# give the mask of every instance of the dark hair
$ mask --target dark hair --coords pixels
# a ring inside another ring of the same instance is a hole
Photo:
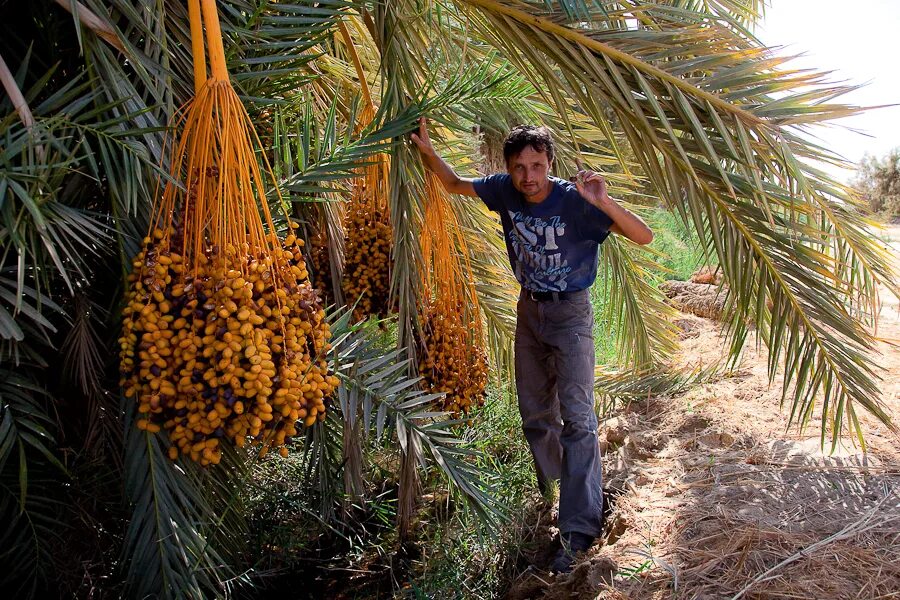
[[[530,146],[534,151],[547,153],[548,161],[552,163],[555,154],[553,141],[549,130],[545,126],[521,125],[513,128],[508,135],[504,143],[503,153],[505,161],[509,163],[510,159],[522,152],[526,147]]]

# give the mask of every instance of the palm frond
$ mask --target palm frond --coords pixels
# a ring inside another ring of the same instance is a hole
[[[62,313],[62,308],[25,283],[24,262],[20,257],[15,268],[7,268],[0,271],[0,337],[4,341],[21,342],[25,339],[29,324],[32,332],[36,333],[35,338],[49,341],[48,334],[57,331],[52,322],[42,313],[42,309],[58,314]],[[0,352],[3,359],[16,358],[12,350]]]
[[[64,370],[67,380],[77,384],[84,396],[91,396],[101,391],[104,362],[103,354],[105,350],[97,328],[98,323],[103,321],[102,309],[83,294],[76,294],[74,305],[73,324],[64,341],[61,348],[64,358]]]
[[[390,211],[394,244],[392,254],[391,295],[398,308],[398,346],[406,349],[411,367],[416,364],[416,333],[420,328],[418,313],[419,299],[418,289],[423,262],[418,241],[418,224],[422,222],[424,190],[422,179],[415,167],[419,157],[399,137],[392,147],[388,189],[389,193],[388,204]],[[406,46],[392,43],[386,48],[381,46],[385,83],[379,113],[392,116],[403,115],[418,88],[414,74],[418,69],[413,61],[410,65]],[[376,21],[389,30],[382,30],[376,40],[383,43],[385,37],[393,42],[399,38],[399,31],[404,28],[398,21],[400,16],[386,5],[378,14]],[[415,121],[410,121],[409,131]]]
[[[318,76],[310,64],[324,53],[319,46],[327,41],[326,36],[341,18],[342,13],[353,4],[348,0],[328,0],[324,2],[300,1],[274,3],[239,0],[221,4],[226,22],[223,28],[224,35],[229,38],[229,67],[234,79],[246,98],[262,99],[268,102],[289,98]]]
[[[58,476],[67,472],[55,454],[56,441],[54,423],[43,402],[46,393],[33,378],[31,369],[18,368],[14,372],[3,365],[0,369],[0,516],[5,524],[0,537],[0,561],[5,567],[0,582],[4,589],[16,589],[24,598],[33,595],[41,578],[46,577],[51,569],[54,547],[67,526],[58,520],[61,502],[58,498]]]
[[[225,597],[239,584],[247,581],[234,570],[239,561],[234,546],[240,543],[241,531],[228,527],[227,514],[240,514],[233,505],[239,495],[235,485],[237,477],[221,475],[230,468],[205,470],[190,461],[175,463],[169,459],[162,438],[135,427],[136,403],[125,398],[125,490],[131,511],[123,548],[123,555],[129,594],[138,597],[194,598]],[[239,463],[242,458],[225,456],[225,462]]]
[[[689,22],[696,20],[698,16],[721,24],[749,39],[753,39],[752,29],[761,22],[765,11],[765,0],[652,0],[648,2],[637,0],[613,3],[601,23],[612,24],[620,30],[639,24],[644,27],[662,28],[654,15],[665,14],[668,19]]]
[[[626,404],[656,397],[676,395],[685,391],[692,386],[711,381],[720,375],[725,363],[719,362],[700,369],[694,368],[673,369],[666,365],[658,364],[642,370],[626,369],[618,370],[596,369],[594,388],[601,402],[601,416],[610,416],[616,413],[621,404]]]
[[[465,199],[452,204],[463,233],[470,254],[468,258],[475,280],[475,287],[485,326],[486,340],[498,382],[512,381],[514,370],[513,343],[516,325],[516,303],[518,299],[519,286],[509,269],[504,241],[495,215],[490,214],[482,204]]]
[[[41,469],[36,469],[29,474],[30,491],[23,503],[16,490],[20,485],[15,469],[0,469],[0,517],[5,525],[0,532],[0,562],[4,567],[0,576],[0,585],[7,593],[19,598],[34,598],[43,582],[54,577],[53,560],[59,544],[65,543],[68,524],[60,520],[59,516],[63,511],[63,503],[59,498],[58,480],[48,475],[40,476]]]
[[[330,410],[324,422],[307,430],[305,438],[304,457],[306,465],[304,479],[310,489],[315,491],[315,495],[318,499],[318,510],[314,511],[323,522],[330,523],[336,516],[335,509],[341,501],[355,495],[356,490],[347,490],[342,479],[356,466],[350,463],[353,459],[353,451],[346,445],[364,442],[361,438],[351,438],[350,433],[345,430],[348,415],[342,411],[338,414]],[[338,394],[343,393],[339,387]]]
[[[281,133],[276,154],[282,159],[277,162],[285,189],[294,195],[294,201],[315,199],[315,194],[327,194],[356,177],[359,170],[371,163],[375,156],[386,151],[389,147],[391,137],[404,127],[402,123],[386,123],[385,127],[359,137],[353,137],[356,126],[355,113],[351,113],[349,121],[341,122],[337,110],[337,99],[332,103],[326,117],[319,122],[311,107],[307,107],[292,129],[286,129]]]
[[[676,331],[672,321],[675,311],[666,303],[663,295],[653,283],[652,271],[661,269],[651,257],[649,251],[632,246],[626,241],[612,236],[606,240],[601,254],[603,267],[601,291],[608,297],[604,321],[609,324],[617,336],[618,348],[616,359],[620,366],[628,366],[638,372],[648,369],[653,365],[665,363],[677,349]]]
[[[26,501],[28,479],[27,475],[29,457],[32,453],[65,472],[65,468],[52,451],[56,441],[52,431],[54,422],[37,398],[47,393],[35,381],[5,368],[1,368],[2,380],[0,384],[0,442],[0,471],[4,471],[8,466],[9,461],[18,456],[15,462],[19,469],[19,497],[22,504]]]
[[[465,0],[483,35],[534,80],[552,92],[546,98],[565,116],[566,106],[557,90],[564,90],[596,120],[622,129],[640,165],[668,207],[680,213],[718,257],[732,290],[731,350],[734,357],[743,344],[750,318],[763,325],[765,342],[769,345],[772,377],[782,348],[787,358],[783,390],[793,389],[790,420],[802,427],[809,422],[821,395],[823,443],[826,429],[836,438],[845,426],[862,440],[854,407],[861,406],[888,424],[890,420],[877,399],[876,373],[862,358],[874,347],[872,338],[849,314],[848,305],[871,306],[874,281],[893,281],[880,248],[864,235],[860,216],[853,217],[852,200],[803,161],[829,155],[805,141],[797,127],[851,114],[858,109],[829,102],[847,88],[823,86],[821,75],[778,70],[781,60],[703,14],[674,19],[666,8],[648,4],[643,14],[667,24],[665,29],[649,25],[626,31],[567,27],[518,3],[489,0]],[[853,282],[838,279],[848,261],[859,267]],[[850,257],[833,254],[838,249],[851,252]],[[849,219],[837,220],[839,210]]]
[[[344,426],[355,432],[351,443],[363,446],[395,436],[411,463],[405,468],[414,470],[418,467],[437,467],[486,523],[494,523],[501,516],[498,499],[492,495],[489,474],[477,465],[478,451],[468,447],[454,429],[465,421],[450,419],[446,413],[432,412],[431,405],[440,396],[419,391],[419,378],[407,375],[409,369],[404,348],[385,352],[377,327],[360,328],[349,324],[349,311],[338,316],[332,328],[335,371],[343,383],[339,389],[338,406]],[[359,471],[348,473],[350,480],[348,490],[358,490]],[[345,448],[343,460],[353,460],[353,447]]]
[[[122,112],[123,100],[101,103],[101,94],[95,88],[97,82],[76,77],[38,100],[37,95],[56,70],[50,68],[26,93],[26,99],[37,100],[32,108],[35,120],[29,128],[7,119],[0,174],[0,194],[4,199],[0,220],[0,240],[4,265],[14,256],[20,266],[32,264],[36,291],[43,294],[54,277],[59,277],[71,291],[90,276],[86,261],[104,252],[104,242],[109,241],[109,225],[96,210],[95,197],[90,193],[100,189],[100,181],[105,180],[113,196],[136,196],[146,189],[141,175],[152,170],[146,150],[138,141],[149,132],[145,129],[125,128],[125,124],[141,116]],[[19,268],[20,280],[27,269]],[[23,293],[21,280],[18,294]]]

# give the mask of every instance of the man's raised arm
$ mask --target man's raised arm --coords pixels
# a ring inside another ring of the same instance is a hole
[[[650,227],[638,216],[620,205],[608,195],[606,181],[601,174],[590,171],[579,171],[577,175],[576,186],[579,192],[585,200],[604,212],[613,222],[610,231],[619,235],[623,235],[639,245],[649,244],[653,239],[653,233]]]
[[[427,129],[427,121],[423,116],[419,122],[418,134],[411,134],[411,139],[416,145],[420,151],[424,162],[427,168],[436,174],[447,191],[451,193],[474,197],[478,196],[474,188],[472,179],[459,177],[455,172],[436,152],[431,142]]]

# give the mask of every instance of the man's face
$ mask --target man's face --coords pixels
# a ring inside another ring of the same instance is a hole
[[[548,178],[551,166],[547,153],[536,151],[532,146],[526,146],[519,154],[511,157],[506,165],[514,187],[525,196],[526,200],[533,201],[540,201],[544,199],[549,183]]]

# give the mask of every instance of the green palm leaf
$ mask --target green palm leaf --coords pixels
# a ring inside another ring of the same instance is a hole
[[[52,568],[54,545],[67,527],[59,521],[61,503],[54,494],[58,494],[56,477],[61,473],[65,475],[66,470],[54,453],[56,444],[54,424],[44,405],[45,392],[30,376],[33,370],[20,367],[14,371],[0,367],[0,517],[5,522],[0,537],[0,561],[5,567],[0,575],[0,586],[27,597],[34,593],[40,577],[47,577]]]
[[[816,87],[817,80],[777,70],[762,49],[727,28],[718,27],[701,13],[678,23],[664,7],[646,6],[650,25],[626,29],[567,27],[518,3],[487,0],[472,0],[458,3],[470,7],[482,34],[546,90],[563,90],[597,120],[621,128],[638,161],[666,204],[695,227],[708,248],[717,255],[730,286],[732,356],[736,356],[746,337],[748,318],[761,324],[761,336],[770,348],[770,373],[774,376],[781,347],[787,358],[783,382],[786,397],[792,389],[791,421],[804,427],[812,417],[817,398],[821,396],[822,434],[830,429],[834,441],[845,426],[862,439],[855,412],[857,404],[889,424],[890,420],[877,399],[876,373],[862,359],[874,344],[870,335],[850,315],[848,306],[871,306],[873,283],[893,281],[882,251],[867,236],[849,198],[803,161],[828,154],[805,143],[795,125],[845,116],[856,109],[822,102],[845,90]],[[858,267],[855,280],[839,280],[849,261]],[[801,85],[813,85],[811,92],[774,97]],[[567,114],[563,95],[550,93],[561,115]]]
[[[125,399],[125,490],[131,511],[123,551],[129,595],[136,597],[196,598],[225,597],[247,580],[236,572],[241,536],[241,521],[235,525],[234,515],[241,512],[234,507],[239,495],[238,481],[244,456],[225,455],[221,469],[204,469],[188,460],[175,463],[168,458],[166,445],[161,436],[139,430],[134,424],[137,403]]]
[[[334,315],[333,334],[334,370],[343,383],[338,390],[337,403],[343,435],[333,431],[331,442],[344,440],[340,461],[344,466],[344,492],[351,498],[360,494],[364,469],[362,464],[356,465],[354,461],[362,461],[362,450],[372,443],[382,444],[395,435],[404,455],[409,457],[410,466],[401,468],[400,479],[403,486],[405,469],[436,467],[487,524],[495,523],[502,515],[490,484],[491,474],[479,467],[479,451],[469,448],[455,429],[465,421],[449,419],[447,414],[432,411],[431,406],[440,395],[422,392],[419,388],[419,378],[407,375],[409,367],[404,348],[385,352],[381,333],[376,326],[363,327],[349,325],[349,310]],[[317,443],[309,447],[320,456],[328,455],[321,445],[328,439],[316,438]],[[332,476],[339,475],[334,457],[329,463],[316,459],[319,465],[331,464]]]
[[[32,598],[44,582],[55,577],[54,558],[59,545],[65,543],[69,524],[61,521],[59,516],[66,507],[58,497],[58,483],[52,473],[42,473],[43,469],[37,469],[28,474],[30,491],[25,501],[21,503],[15,489],[19,486],[16,476],[8,470],[0,471],[0,517],[4,524],[0,537],[0,564],[5,565],[0,577],[0,585],[7,593],[19,598]]]
[[[65,468],[52,451],[55,441],[52,431],[53,422],[37,398],[47,393],[32,380],[7,369],[1,369],[0,373],[3,377],[0,386],[0,472],[6,471],[14,460],[19,469],[19,503],[24,506],[27,497],[29,457],[39,456],[65,473]]]
[[[653,283],[652,271],[661,269],[646,250],[637,248],[625,241],[612,236],[605,241],[601,254],[603,267],[600,290],[608,297],[604,319],[618,335],[617,363],[639,372],[663,363],[677,350],[676,331],[672,319],[676,311],[666,304],[664,296]]]

